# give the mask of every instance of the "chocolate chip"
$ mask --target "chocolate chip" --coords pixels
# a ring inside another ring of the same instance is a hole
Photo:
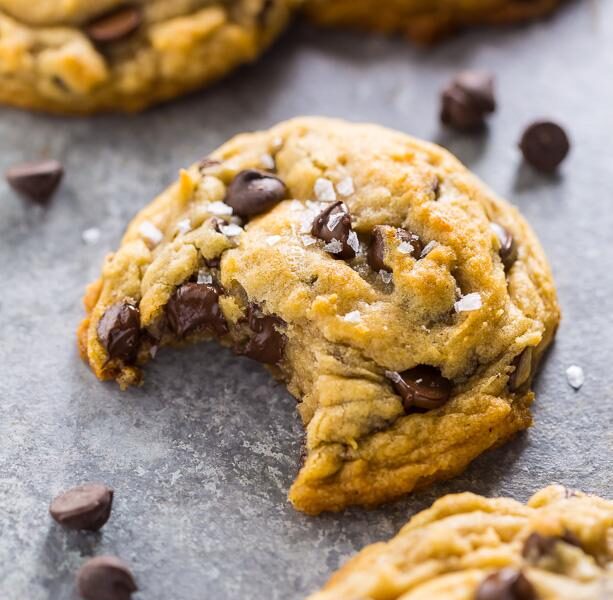
[[[63,176],[64,171],[62,166],[57,160],[41,160],[43,161],[30,162],[18,164],[11,167],[6,171],[5,176],[7,181],[15,191],[38,203],[46,203],[57,188]]]
[[[528,579],[524,576],[522,572],[512,568],[505,568],[490,575],[481,583],[476,593],[475,600],[537,600],[537,595],[535,589]]]
[[[519,143],[519,147],[524,157],[525,161],[539,171],[547,173],[553,173],[569,153],[570,143],[565,130],[557,124],[549,121],[539,121],[530,125],[524,132]]]
[[[77,574],[77,585],[80,595],[87,600],[130,600],[132,593],[138,590],[136,583],[128,566],[119,559],[113,556],[100,556],[88,560],[80,569]]]
[[[516,356],[511,365],[516,368],[509,378],[508,384],[511,391],[516,391],[529,381],[532,373],[532,365],[533,347],[526,347],[520,355]]]
[[[225,335],[228,331],[227,323],[219,304],[220,291],[214,284],[187,283],[180,286],[175,292],[167,304],[166,313],[171,330],[179,337],[184,337],[202,328],[212,329],[218,335]]]
[[[402,398],[404,409],[408,413],[414,409],[422,409],[429,410],[441,407],[449,400],[454,383],[444,377],[437,368],[427,365],[420,365],[400,373],[393,373],[389,375],[395,390]]]
[[[522,556],[531,563],[537,563],[541,558],[552,554],[556,545],[560,542],[566,543],[580,548],[581,544],[579,539],[575,535],[570,532],[566,532],[561,536],[548,536],[537,533],[530,534],[524,543],[522,551]]]
[[[242,353],[251,358],[266,364],[276,364],[280,362],[282,358],[286,342],[286,336],[278,330],[285,325],[283,320],[275,315],[263,315],[260,310],[256,305],[249,305],[247,312],[247,319],[249,327],[255,334],[250,339]]]
[[[85,26],[86,33],[92,41],[100,44],[104,44],[118,41],[127,37],[134,33],[141,25],[143,21],[143,17],[141,9],[134,5],[120,7],[120,8],[95,19]]]
[[[491,227],[498,239],[500,244],[499,254],[506,271],[508,271],[517,259],[518,253],[517,245],[513,236],[509,230],[497,223],[491,223]]]
[[[111,511],[114,490],[102,484],[83,484],[62,493],[53,500],[49,509],[51,515],[55,521],[67,528],[81,530],[97,531],[108,521]]]
[[[368,265],[376,272],[383,271],[391,272],[391,270],[384,262],[386,243],[385,226],[376,226],[373,230],[367,256]],[[400,242],[409,243],[412,248],[410,253],[415,259],[419,259],[423,246],[418,236],[404,229],[398,228],[395,232],[396,236]]]
[[[486,116],[497,108],[494,96],[494,78],[490,73],[483,71],[464,71],[457,74],[443,91],[442,96],[441,120],[444,124],[457,129],[464,130],[478,129],[484,125]]]
[[[268,210],[288,196],[288,190],[284,183],[277,177],[266,172],[254,169],[248,169],[238,173],[228,187],[224,201],[227,205],[231,206],[236,214],[243,217],[247,217],[259,214]]]
[[[108,308],[98,323],[97,331],[100,342],[105,348],[111,359],[120,359],[127,362],[134,362],[138,353],[141,334],[140,325],[140,312],[138,308],[126,301],[119,301]]]
[[[356,255],[356,247],[358,243],[357,236],[352,230],[351,219],[342,202],[339,201],[332,204],[325,209],[314,219],[311,232],[313,236],[335,246],[327,251],[333,258],[347,260],[353,259]]]

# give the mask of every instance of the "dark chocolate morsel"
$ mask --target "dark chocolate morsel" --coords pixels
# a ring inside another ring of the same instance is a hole
[[[442,375],[439,369],[428,365],[421,365],[399,373],[393,373],[389,375],[395,390],[402,398],[404,409],[408,413],[414,409],[422,409],[429,410],[441,407],[449,400],[453,387],[453,383]]]
[[[457,74],[450,83],[443,91],[441,97],[441,121],[446,125],[461,130],[467,130],[478,129],[484,125],[486,116],[494,111],[496,107],[494,92],[494,78],[490,73],[483,71],[464,71]]]
[[[539,121],[528,126],[521,138],[519,146],[526,162],[539,171],[547,173],[553,173],[566,157],[570,149],[570,142],[564,129],[557,124],[549,121]]]
[[[569,531],[560,536],[553,536],[543,535],[535,532],[530,534],[524,543],[522,551],[522,556],[528,561],[533,564],[539,561],[542,557],[547,556],[552,554],[556,545],[560,542],[566,543],[580,548],[581,544],[577,537]]]
[[[7,181],[15,191],[38,203],[46,203],[51,197],[58,186],[63,176],[64,171],[62,166],[57,160],[41,160],[43,161],[29,162],[15,165],[11,167],[6,171],[5,176]]]
[[[77,585],[80,595],[86,600],[130,600],[132,593],[138,589],[131,572],[127,565],[116,557],[104,555],[89,559],[80,569],[77,574]]]
[[[533,586],[523,573],[513,568],[505,568],[501,570],[493,573],[484,579],[478,588],[475,596],[475,600],[538,600],[536,592]]]
[[[98,324],[97,331],[99,339],[111,359],[120,359],[126,362],[133,362],[137,357],[141,335],[140,322],[140,312],[138,308],[126,301],[120,301],[110,306],[105,312]]]
[[[81,530],[97,531],[108,521],[111,512],[114,490],[103,484],[88,483],[78,486],[62,493],[53,500],[49,509],[51,515],[55,521],[67,528]]]
[[[287,197],[288,190],[285,184],[277,177],[267,172],[254,169],[248,169],[238,173],[228,187],[224,201],[227,205],[231,206],[236,214],[242,217],[248,217],[265,212]]]
[[[104,44],[114,42],[126,38],[136,31],[141,25],[143,21],[142,11],[138,6],[132,5],[126,5],[101,16],[90,22],[85,27],[85,31],[91,40],[100,44]]]
[[[276,364],[280,362],[283,357],[284,350],[287,338],[280,330],[285,324],[281,318],[275,315],[263,315],[257,306],[253,305],[249,305],[247,312],[247,320],[249,327],[254,334],[249,340],[242,353],[251,358],[266,364]]]
[[[195,283],[185,283],[178,288],[168,302],[166,309],[166,314],[169,325],[173,333],[179,337],[184,337],[202,328],[212,329],[218,335],[225,335],[228,331],[227,323],[219,304],[220,291],[214,284]]]
[[[386,245],[385,226],[376,226],[373,230],[367,256],[367,260],[369,265],[375,272],[384,271],[390,272],[391,270],[384,261]],[[395,234],[400,243],[405,242],[411,244],[412,249],[410,253],[415,259],[419,259],[424,246],[417,235],[401,228],[397,228]]]
[[[509,230],[497,223],[491,223],[491,227],[498,239],[500,244],[499,254],[506,271],[510,269],[517,259],[518,255],[517,243]]]
[[[347,260],[353,259],[356,255],[356,251],[355,247],[358,242],[357,235],[352,231],[351,218],[343,203],[339,201],[331,204],[325,209],[314,219],[311,232],[313,236],[324,241],[328,244],[336,244],[337,248],[326,250],[333,258]]]

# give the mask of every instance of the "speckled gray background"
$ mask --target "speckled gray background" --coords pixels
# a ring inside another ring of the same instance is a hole
[[[524,498],[551,480],[613,497],[612,436],[613,203],[611,177],[613,166],[613,2],[584,2],[569,6],[550,21],[521,29],[471,33],[430,51],[419,51],[398,40],[296,27],[259,64],[244,69],[212,89],[133,118],[59,119],[0,108],[0,170],[19,160],[50,155],[66,163],[66,179],[47,211],[23,203],[0,181],[0,596],[5,600],[74,600],[73,573],[88,555],[114,552],[132,564],[141,590],[137,600],[264,599],[299,599],[322,583],[332,570],[364,544],[390,536],[409,516],[443,493],[466,490]],[[143,388],[122,393],[113,385],[98,383],[77,356],[73,332],[82,314],[80,301],[85,284],[96,276],[104,254],[116,245],[128,219],[190,163],[239,131],[266,127],[279,120],[308,112],[378,122],[445,144],[499,192],[518,204],[537,230],[553,264],[565,319],[538,383],[534,429],[479,459],[461,477],[375,511],[350,510],[341,515],[308,518],[291,510],[285,495],[297,468],[301,431],[293,399],[257,365],[211,345],[160,354]],[[497,73],[500,106],[486,135],[470,139],[440,132],[437,122],[437,91],[455,69],[468,66],[490,67]],[[54,493],[85,480],[104,480],[117,489],[113,518],[99,534],[68,533],[51,522],[46,509]],[[567,125],[575,145],[559,177],[547,179],[520,168],[515,144],[524,124],[538,116],[552,116]],[[578,393],[569,388],[564,372],[571,363],[584,367],[587,381]],[[83,229],[98,226],[102,235],[98,245],[86,246],[81,239]]]

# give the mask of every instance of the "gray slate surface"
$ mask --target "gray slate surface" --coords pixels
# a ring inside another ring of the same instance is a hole
[[[242,70],[215,88],[130,119],[119,116],[74,121],[0,109],[0,169],[22,159],[50,155],[66,162],[67,179],[48,210],[27,206],[0,181],[0,597],[6,600],[61,600],[74,598],[73,573],[88,555],[116,552],[132,565],[141,588],[138,600],[226,598],[299,599],[322,583],[330,572],[364,544],[391,536],[408,517],[444,493],[465,490],[524,498],[551,480],[613,497],[612,442],[611,320],[613,313],[613,215],[611,193],[613,102],[613,3],[571,5],[548,23],[500,32],[474,32],[428,52],[416,50],[397,40],[297,27],[257,65]],[[444,143],[500,193],[518,204],[537,230],[553,264],[564,312],[564,323],[537,385],[536,426],[510,443],[481,457],[459,478],[375,511],[350,510],[341,515],[308,518],[293,511],[284,498],[297,468],[301,432],[293,399],[257,365],[211,345],[160,355],[143,388],[122,393],[113,385],[98,383],[77,356],[73,332],[82,314],[80,300],[85,284],[95,277],[104,254],[116,245],[128,219],[174,178],[178,170],[240,131],[266,127],[279,120],[307,112],[376,122]],[[471,139],[440,132],[437,122],[437,90],[458,67],[485,66],[497,72],[500,106],[487,135]],[[117,489],[114,517],[99,534],[66,533],[50,521],[46,509],[54,493],[85,480],[104,480]],[[552,116],[567,124],[575,144],[559,178],[547,179],[520,168],[515,145],[523,125],[538,116]],[[563,371],[573,363],[586,369],[586,385],[577,393],[568,386]],[[96,246],[84,246],[80,233],[91,225],[101,228],[102,239]]]

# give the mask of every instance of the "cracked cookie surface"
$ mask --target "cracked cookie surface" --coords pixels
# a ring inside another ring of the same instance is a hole
[[[530,425],[531,383],[537,364],[552,339],[559,317],[554,285],[546,259],[534,234],[516,209],[496,197],[443,148],[380,127],[320,118],[300,118],[280,124],[269,131],[239,135],[181,174],[179,180],[139,214],[130,225],[118,250],[107,258],[100,280],[91,285],[85,299],[87,315],[79,330],[80,351],[100,379],[116,379],[123,387],[141,382],[141,368],[160,347],[213,338],[243,354],[267,364],[299,402],[298,409],[306,428],[304,463],[288,495],[296,508],[309,513],[341,509],[352,504],[375,505],[461,471],[473,458]]]
[[[551,13],[562,0],[536,0],[532,1],[520,0],[307,0],[305,9],[310,18],[318,24],[337,26],[353,26],[385,32],[397,32],[405,34],[417,42],[430,43],[460,28],[477,25],[512,23],[531,19]]]
[[[449,495],[437,500],[432,507],[412,517],[406,526],[389,542],[369,545],[336,572],[321,591],[310,596],[308,600],[513,600],[603,600],[613,597],[613,502],[552,485],[538,492],[525,504],[506,498],[489,499],[469,493]]]
[[[115,110],[136,111],[212,82],[241,64],[254,60],[282,31],[295,5],[296,0],[142,0],[130,2],[123,0],[75,0],[68,2],[53,0],[0,0],[0,102],[45,111],[80,114]]]

